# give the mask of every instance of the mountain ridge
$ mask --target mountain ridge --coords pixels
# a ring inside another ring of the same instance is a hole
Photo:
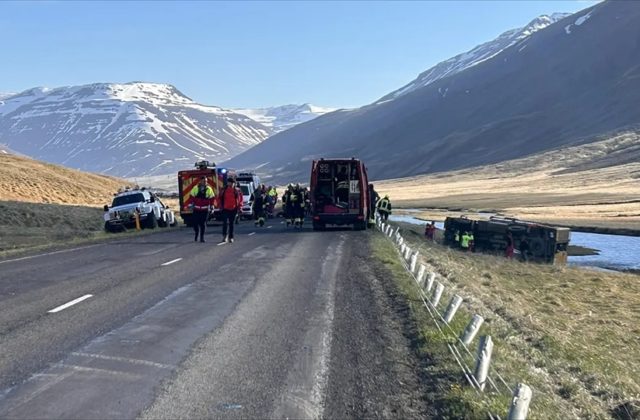
[[[604,2],[551,24],[502,50],[496,55],[464,70],[387,101],[344,112],[337,111],[272,136],[266,141],[228,161],[229,165],[241,167],[261,167],[273,175],[274,182],[304,181],[308,175],[310,159],[322,157],[356,156],[366,161],[371,179],[394,178],[473,167],[517,158],[566,145],[588,142],[600,135],[640,123],[640,113],[635,105],[640,99],[640,45],[634,41],[640,38],[640,4],[631,2]],[[565,30],[570,24],[571,34]]]
[[[56,88],[33,88],[0,100],[0,142],[25,155],[79,169],[121,176],[148,175],[178,171],[198,159],[223,160],[243,151],[267,138],[274,131],[244,115],[219,107],[198,104],[170,84],[132,82],[123,84],[113,83],[102,83]]]
[[[333,112],[337,108],[329,108],[316,106],[308,103],[302,104],[292,104],[262,108],[234,108],[239,113],[244,114],[268,127],[273,128],[275,132],[281,132],[294,126],[311,120],[327,113]]]

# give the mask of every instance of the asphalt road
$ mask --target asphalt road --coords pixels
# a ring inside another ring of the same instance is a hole
[[[419,372],[421,368],[411,349],[411,341],[403,314],[407,305],[395,294],[384,267],[369,258],[368,239],[373,232],[293,230],[274,220],[261,229],[246,221],[237,228],[235,243],[219,245],[220,227],[209,228],[206,244],[194,243],[192,230],[178,229],[156,234],[8,260],[0,261],[0,418],[190,418],[215,417],[272,418],[364,417],[417,418],[430,417]]]

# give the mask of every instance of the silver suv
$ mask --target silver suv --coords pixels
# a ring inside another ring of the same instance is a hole
[[[124,230],[127,228],[135,228],[135,214],[139,215],[141,227],[153,229],[157,227],[175,226],[177,223],[173,211],[163,204],[159,198],[150,191],[143,188],[142,189],[126,190],[115,195],[111,207],[104,205],[104,227],[107,232],[112,232]]]

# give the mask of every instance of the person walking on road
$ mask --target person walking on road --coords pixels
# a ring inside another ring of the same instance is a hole
[[[263,189],[259,189],[254,192],[252,203],[253,211],[255,221],[255,226],[264,226],[265,222],[265,210],[268,205],[268,196]]]
[[[378,211],[383,221],[387,221],[389,216],[392,212],[391,203],[389,198],[386,194],[378,203]]]
[[[234,224],[236,216],[242,207],[243,201],[243,195],[241,190],[235,186],[235,179],[229,178],[226,185],[221,191],[219,199],[219,205],[222,210],[223,228],[222,234],[223,236],[223,242],[232,243],[234,242]]]
[[[208,185],[206,177],[202,177],[199,182],[198,186],[191,190],[190,195],[192,200],[191,204],[193,212],[192,215],[193,226],[195,233],[195,237],[194,241],[198,241],[198,237],[201,242],[205,242],[204,235],[211,206],[215,195],[213,189]]]

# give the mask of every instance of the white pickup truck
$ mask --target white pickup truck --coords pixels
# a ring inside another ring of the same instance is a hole
[[[104,205],[104,227],[106,232],[114,232],[124,230],[127,228],[135,228],[135,214],[139,215],[141,227],[153,229],[157,227],[177,226],[177,222],[173,211],[163,204],[159,198],[149,190],[143,188],[141,189],[126,190],[115,195],[111,206]]]

